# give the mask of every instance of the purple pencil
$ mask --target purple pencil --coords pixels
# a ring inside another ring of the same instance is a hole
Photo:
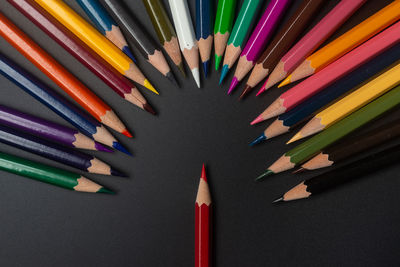
[[[32,115],[21,112],[3,105],[0,105],[0,124],[23,131],[36,136],[70,147],[84,149],[95,150],[107,152],[112,152],[112,150],[95,141],[76,130],[65,126],[54,123]]]
[[[236,86],[253,67],[261,54],[265,48],[269,40],[272,36],[273,32],[277,25],[285,10],[288,6],[291,0],[271,0],[264,13],[250,37],[245,47],[242,52],[236,68],[234,77],[233,78],[229,89],[227,94],[230,94]]]

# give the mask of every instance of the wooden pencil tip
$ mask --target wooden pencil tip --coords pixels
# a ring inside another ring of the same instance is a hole
[[[268,169],[268,170],[256,178],[255,181],[258,181],[266,177],[274,174],[274,172]]]
[[[303,138],[302,134],[299,132],[289,140],[286,144],[289,144],[299,140]]]
[[[145,87],[151,91],[157,94],[158,96],[159,94],[159,93],[147,79],[145,79],[144,81],[144,85],[143,83],[144,87]]]
[[[111,190],[104,187],[102,187],[95,193],[113,194],[111,195],[113,195],[116,193],[112,191]]]
[[[282,197],[280,197],[276,199],[271,203],[277,203],[285,201],[284,200],[284,198]]]
[[[240,101],[241,100],[252,90],[252,87],[249,85],[247,83],[244,89],[239,97]]]
[[[167,73],[166,76],[167,78],[174,86],[179,87],[178,83],[175,78],[172,72],[173,71],[171,71]]]
[[[292,172],[292,174],[296,174],[305,172],[307,170],[305,168],[301,167],[300,168]]]
[[[289,84],[290,82],[291,84],[291,79],[292,75],[290,75],[284,79],[278,86],[278,88],[280,88]]]
[[[206,181],[207,183],[207,179],[205,166],[204,162],[202,166],[201,179],[202,179]]]
[[[215,54],[215,70],[217,71],[219,70],[219,66],[222,58],[222,56],[217,56],[219,55]]]
[[[146,103],[143,105],[144,110],[152,114],[152,115],[156,115],[156,111],[154,110],[150,104]]]
[[[126,129],[120,133],[122,133],[122,134],[130,138],[133,138],[132,134]]]

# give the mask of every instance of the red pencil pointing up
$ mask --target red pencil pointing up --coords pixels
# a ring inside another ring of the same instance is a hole
[[[200,179],[196,201],[195,206],[195,267],[206,267],[210,266],[211,254],[211,203],[212,203],[208,184],[204,164],[203,164],[201,177]]]

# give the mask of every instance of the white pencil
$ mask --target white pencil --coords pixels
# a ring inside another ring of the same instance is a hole
[[[190,68],[194,79],[198,87],[200,88],[199,61],[199,57],[197,41],[195,37],[192,21],[188,6],[186,0],[169,0],[169,3],[175,27],[179,42],[180,48],[188,65]]]

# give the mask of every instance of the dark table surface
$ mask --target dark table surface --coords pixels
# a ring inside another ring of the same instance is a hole
[[[136,53],[141,68],[161,93],[160,97],[141,88],[143,93],[159,112],[159,116],[152,116],[125,102],[103,83],[4,0],[0,4],[0,10],[94,91],[109,103],[134,133],[133,141],[113,132],[136,155],[132,158],[120,153],[109,154],[95,153],[101,159],[130,174],[129,179],[91,175],[86,176],[117,191],[115,196],[90,194],[73,192],[10,174],[1,172],[1,197],[0,266],[192,266],[194,262],[194,204],[202,163],[206,162],[214,206],[214,265],[219,266],[400,266],[398,248],[400,240],[400,193],[399,165],[378,172],[364,179],[311,199],[272,206],[271,201],[302,180],[321,172],[293,175],[287,172],[256,183],[252,180],[290,148],[284,144],[292,134],[281,136],[254,148],[248,147],[248,143],[260,134],[269,122],[251,128],[248,123],[283,91],[275,88],[257,99],[253,94],[244,101],[237,101],[242,86],[231,96],[226,95],[233,70],[222,86],[218,85],[219,73],[213,71],[208,79],[202,81],[202,89],[197,89],[191,76],[185,79],[174,69],[182,88],[175,88]],[[0,76],[0,104],[5,104],[68,125],[63,120],[6,79]],[[391,1],[370,0],[336,32],[335,37],[343,33]],[[6,42],[0,39],[0,50],[40,77],[57,90],[62,91]],[[155,40],[155,32],[140,0],[125,0]],[[0,150],[55,166],[66,167],[31,154],[0,144]],[[376,126],[400,116],[398,109],[370,125]],[[314,20],[315,24],[338,1],[326,1],[325,6]],[[82,14],[75,1],[67,0],[68,4]],[[285,19],[300,2],[295,0]],[[194,0],[190,0],[190,12],[194,13]]]

